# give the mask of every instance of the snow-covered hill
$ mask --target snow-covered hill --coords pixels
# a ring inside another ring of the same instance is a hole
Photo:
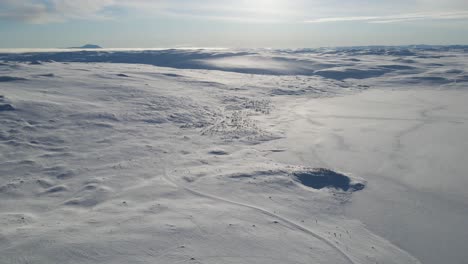
[[[468,94],[465,88],[468,81],[466,48],[460,47],[374,47],[349,49],[288,50],[187,50],[42,52],[0,53],[0,263],[419,263],[440,257],[458,263],[467,257],[461,246],[467,229],[456,224],[468,220],[466,188],[468,167],[462,160],[466,153],[468,109],[465,104]],[[447,247],[436,252],[440,242],[429,243],[427,234],[431,229]],[[447,227],[438,220],[449,222]]]

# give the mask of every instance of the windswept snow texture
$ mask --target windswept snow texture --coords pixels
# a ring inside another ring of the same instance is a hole
[[[466,263],[468,228],[467,164],[468,76],[467,46],[410,46],[406,47],[369,47],[291,50],[221,50],[77,51],[20,53],[5,52],[0,55],[0,263],[366,263]]]

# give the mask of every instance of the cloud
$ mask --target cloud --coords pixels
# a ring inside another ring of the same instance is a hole
[[[89,20],[114,19],[125,14],[130,16],[141,17],[170,17],[196,19],[223,20],[252,23],[279,23],[292,22],[321,23],[359,21],[370,23],[392,23],[428,19],[466,19],[468,15],[468,2],[464,0],[401,0],[385,1],[351,0],[344,1],[340,0],[239,0],[235,1],[225,0],[0,0],[0,20],[13,20],[28,23],[50,23],[64,22],[70,20]],[[389,10],[398,13],[399,10],[404,10],[408,14],[398,15],[388,14]],[[319,14],[323,17],[307,19],[312,14]],[[455,12],[449,10],[467,10]]]
[[[430,13],[418,13],[397,15],[381,16],[365,16],[343,17],[337,17],[321,18],[303,21],[306,23],[318,23],[339,22],[364,21],[370,23],[392,23],[412,21],[419,20],[443,20],[464,19],[468,19],[468,11],[461,11],[457,12],[452,12]]]
[[[374,20],[379,19],[379,17],[373,16],[351,16],[349,17],[336,17],[324,18],[320,18],[309,20],[303,21],[306,23],[318,23],[337,22],[358,21],[370,21]]]
[[[113,0],[78,0],[80,1],[74,0],[50,0],[55,12],[63,15],[67,17],[76,17],[78,18],[91,16],[92,17],[100,12],[107,7],[114,5],[117,3]]]
[[[117,5],[132,10],[138,10],[140,14],[145,13],[149,15],[156,15],[180,18],[220,20],[243,22],[280,22],[291,21],[298,15],[296,10],[290,7],[287,0],[239,0],[235,1],[225,0],[185,0],[157,1],[139,0],[135,1],[127,0],[118,0]]]
[[[118,14],[124,13],[141,16],[147,15],[148,17],[161,16],[184,17],[188,18],[252,22],[272,22],[285,21],[292,18],[297,15],[293,8],[287,8],[288,1],[284,0],[239,0],[235,1],[221,0],[25,0],[21,1],[13,0],[0,0],[0,18],[8,19],[30,23],[40,23],[63,22],[68,20],[85,19],[106,19],[117,17],[112,11],[119,10],[124,11]]]
[[[116,4],[115,0],[50,0],[46,1],[28,0],[24,1],[8,0],[0,0],[0,19],[5,19],[29,23],[38,24],[57,22],[63,22],[72,19],[104,19],[109,17],[103,12],[107,7],[109,7]]]
[[[31,23],[35,23],[43,20],[43,18],[47,17],[47,6],[40,3],[30,2],[19,2],[11,0],[0,0],[0,18],[11,20],[19,21],[23,21]]]

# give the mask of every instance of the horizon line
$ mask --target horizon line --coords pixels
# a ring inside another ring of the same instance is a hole
[[[368,48],[377,47],[415,47],[419,46],[440,47],[445,47],[468,46],[468,43],[464,44],[459,43],[455,44],[423,44],[379,44],[357,45],[332,45],[328,46],[306,47],[236,47],[207,47],[189,46],[183,47],[179,46],[171,47],[120,47],[108,48],[104,47],[98,48],[39,48],[32,47],[26,48],[0,48],[0,51],[20,51],[24,50],[51,51],[65,51],[63,52],[72,51],[130,51],[134,50],[138,51],[151,50],[215,50],[238,49],[249,49],[253,50],[257,49],[276,50],[290,50],[313,49],[336,48],[370,47]]]

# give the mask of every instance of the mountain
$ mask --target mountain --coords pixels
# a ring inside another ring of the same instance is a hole
[[[84,45],[80,47],[71,47],[69,48],[76,49],[102,49],[102,47],[98,45],[92,44],[88,44]]]

